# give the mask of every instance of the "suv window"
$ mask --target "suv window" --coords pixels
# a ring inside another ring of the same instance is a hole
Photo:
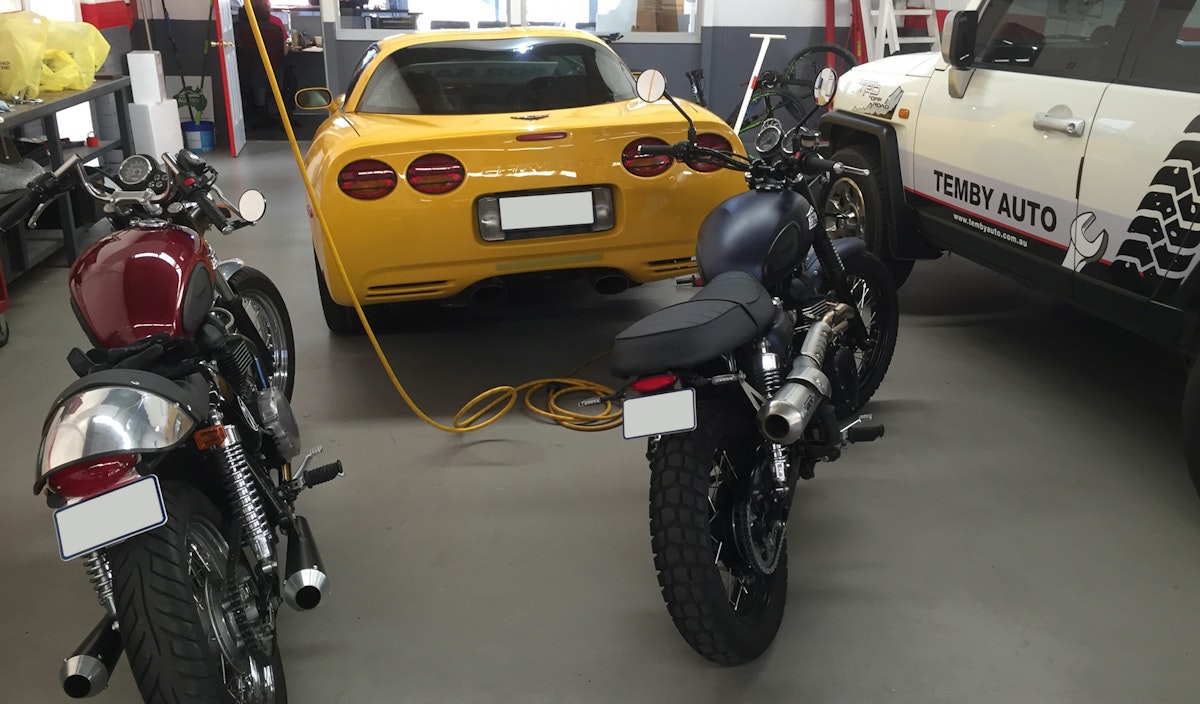
[[[617,57],[604,47],[583,41],[520,38],[493,40],[469,40],[404,47],[383,58],[371,78],[358,105],[357,112],[400,114],[487,114],[579,107],[632,99],[636,94],[633,78]]]
[[[1162,0],[1154,14],[1147,37],[1135,62],[1131,78],[1134,84],[1155,88],[1194,92],[1200,92],[1200,30],[1200,3],[1195,0]]]
[[[979,67],[1108,82],[1115,79],[1123,56],[1132,18],[1124,16],[1126,7],[1146,0],[995,0],[987,5],[980,17],[974,64]]]

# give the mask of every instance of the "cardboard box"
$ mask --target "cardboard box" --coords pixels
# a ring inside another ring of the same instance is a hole
[[[630,31],[649,32],[675,32],[680,31],[678,20],[683,11],[683,5],[682,0],[638,0],[636,22]]]

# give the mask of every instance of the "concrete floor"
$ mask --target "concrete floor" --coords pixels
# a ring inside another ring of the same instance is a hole
[[[416,419],[390,387],[365,338],[331,338],[320,316],[300,183],[282,143],[253,143],[238,161],[215,157],[227,193],[254,186],[266,191],[271,206],[261,226],[214,242],[222,256],[239,256],[273,276],[289,303],[298,341],[299,378],[294,396],[306,442],[345,462],[347,477],[302,497],[332,575],[334,591],[315,613],[283,613],[280,634],[293,704],[409,702],[771,702],[1183,704],[1200,700],[1200,508],[1186,476],[1177,435],[1183,374],[1169,353],[961,260],[922,263],[902,292],[902,328],[893,368],[870,409],[888,427],[885,440],[853,448],[801,488],[790,532],[790,601],[776,643],[758,662],[734,670],[710,666],[687,648],[667,617],[653,572],[646,511],[648,476],[641,443],[623,441],[618,432],[575,434],[518,413],[467,437],[442,434]],[[86,343],[69,310],[62,266],[44,266],[12,285],[12,342],[0,352],[0,446],[9,460],[0,505],[1,701],[61,702],[56,669],[100,615],[80,564],[58,561],[49,509],[29,492],[41,423],[52,397],[73,378],[63,358],[70,347]],[[655,308],[689,294],[663,282],[612,298],[570,285],[533,300],[488,310],[445,310],[383,321],[382,339],[397,372],[426,411],[443,421],[481,389],[564,373],[610,344],[613,333]],[[137,699],[128,668],[121,664],[103,701],[128,702]],[[589,374],[608,381],[603,361]]]

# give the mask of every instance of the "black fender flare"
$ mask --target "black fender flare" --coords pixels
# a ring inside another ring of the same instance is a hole
[[[915,214],[907,203],[904,191],[897,136],[894,128],[891,124],[851,113],[836,111],[830,111],[821,118],[820,127],[823,139],[828,140],[831,154],[849,142],[862,140],[851,140],[853,135],[864,135],[877,144],[884,175],[883,193],[886,203],[884,223],[885,233],[893,257],[904,260],[923,259],[934,259],[941,256],[942,250],[921,237],[917,228]]]
[[[844,262],[868,251],[865,240],[857,237],[845,237],[832,240],[832,245],[839,259]],[[817,291],[823,290],[825,285],[824,274],[821,262],[814,252],[810,252],[804,264],[804,271],[810,282]]]

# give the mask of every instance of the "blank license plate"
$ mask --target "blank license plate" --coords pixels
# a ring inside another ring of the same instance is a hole
[[[557,227],[591,225],[595,222],[593,195],[590,191],[536,195],[501,197],[499,201],[501,229],[505,231]]]
[[[695,389],[684,389],[679,391],[628,399],[623,404],[623,432],[626,439],[690,431],[696,429]]]
[[[154,474],[100,495],[55,511],[54,518],[62,560],[69,560],[80,555],[161,526],[167,521],[158,479]]]

